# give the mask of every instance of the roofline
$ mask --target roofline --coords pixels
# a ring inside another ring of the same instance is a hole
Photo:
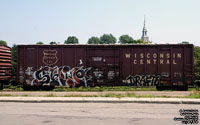
[[[54,45],[48,44],[26,44],[28,45],[24,44],[20,44],[22,45],[16,45],[19,46],[190,46],[192,45],[193,47],[193,44],[58,44]]]
[[[0,44],[0,46],[5,46],[3,47],[12,48],[10,47],[9,46]]]

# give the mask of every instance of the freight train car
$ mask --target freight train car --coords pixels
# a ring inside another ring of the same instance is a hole
[[[11,78],[12,67],[11,60],[12,60],[11,57],[12,59],[11,52],[11,48],[3,45],[0,45],[0,89],[3,89],[3,84],[8,83],[10,82]]]
[[[134,86],[157,86],[158,90],[162,87],[180,87],[187,90],[188,85],[192,84],[194,80],[194,70],[193,49],[193,45],[189,44],[185,45],[181,44],[141,45],[120,45],[114,44],[116,45],[19,45],[17,49],[17,78],[18,82],[24,84],[24,90],[32,86],[37,88],[44,87],[49,87],[53,89],[55,85],[67,85],[71,87],[76,86],[117,86],[121,85]]]

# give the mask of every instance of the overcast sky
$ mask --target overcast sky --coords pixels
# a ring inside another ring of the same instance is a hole
[[[95,36],[99,37],[104,34],[113,34],[118,39],[120,35],[128,34],[135,39],[141,38],[144,19],[144,14],[146,17],[146,26],[150,40],[154,43],[179,43],[183,41],[188,41],[196,45],[200,46],[200,0],[0,0],[0,40],[4,40],[7,41],[9,46],[16,44],[33,44],[39,41],[46,43],[53,41],[62,43],[66,40],[68,36],[76,36],[79,40],[80,43],[85,44],[90,37]]]

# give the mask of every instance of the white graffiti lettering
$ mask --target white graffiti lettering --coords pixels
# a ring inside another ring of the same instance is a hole
[[[126,82],[128,85],[135,86],[155,86],[159,84],[160,82],[160,76],[156,75],[134,75],[136,76],[129,75],[126,80]]]
[[[92,69],[90,68],[83,68],[83,66],[79,67],[72,68],[72,69],[68,66],[58,67],[56,66],[52,68],[48,66],[43,66],[45,67],[42,67],[38,70],[34,72],[33,76],[34,78],[32,81],[31,85],[41,86],[46,85],[52,85],[50,84],[57,85],[61,85],[78,86],[87,86],[91,84],[92,84],[92,77],[87,75],[87,72]]]

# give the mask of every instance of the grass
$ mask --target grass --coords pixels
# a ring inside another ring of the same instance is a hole
[[[61,96],[58,96],[52,92],[52,93],[42,96],[33,96],[25,94],[26,95],[16,95],[6,94],[0,93],[0,96],[12,96],[17,97],[15,96],[30,97],[109,97],[122,98],[127,97],[142,98],[193,98],[200,99],[200,91],[196,91],[196,90],[192,92],[193,93],[188,96],[179,97],[169,96],[163,96],[147,95],[137,95],[133,93],[119,94],[115,94],[111,93],[105,94],[89,95],[73,94]]]
[[[132,93],[124,94],[112,94],[108,93],[110,94],[106,94],[102,95],[104,94],[96,95],[82,95],[74,94],[61,96],[62,97],[109,97],[120,98],[129,97],[144,98],[148,98],[161,97],[165,97],[163,96],[157,96],[147,95],[139,96]],[[59,96],[57,96],[53,94],[50,94],[44,97],[61,97]]]
[[[106,91],[157,91],[156,88],[157,87],[143,87],[127,86],[107,86],[101,87],[103,86],[89,87],[81,87],[75,88],[77,87],[70,88],[67,86],[55,86],[54,90],[52,91],[80,91],[84,92],[91,91],[95,91],[99,92]],[[4,85],[4,90],[19,91],[23,91],[23,89],[22,85],[13,86],[11,85]]]
[[[0,96],[12,96],[14,95],[8,94],[0,94]]]
[[[200,91],[194,90],[193,93],[188,96],[183,97],[185,98],[196,98],[200,99]]]
[[[156,91],[156,88],[154,87],[147,87],[149,88],[145,87],[139,88],[138,87],[126,86],[110,86],[98,87],[100,86],[92,87],[84,87],[74,88],[70,88],[66,86],[56,86],[54,90],[52,91],[95,91],[99,92],[106,91]]]
[[[57,96],[57,95],[53,93],[57,91],[65,92],[69,91],[74,92],[95,92],[112,91],[157,91],[156,88],[157,87],[144,87],[126,86],[110,86],[98,87],[100,86],[92,87],[88,87],[70,88],[67,86],[56,86],[54,90],[49,92],[51,92],[52,93],[42,96],[37,96],[40,97],[111,97],[122,98],[127,97],[144,98],[172,98],[172,96],[164,96],[146,95],[137,95],[133,93],[119,94],[108,93],[108,94],[87,95],[75,94],[61,96]],[[193,93],[188,96],[178,97],[175,98],[196,98],[200,99],[200,88],[189,88],[188,92],[189,91],[193,91],[191,92]],[[23,89],[22,85],[13,86],[11,85],[4,85],[4,90],[11,91],[23,91]],[[18,95],[6,94],[0,93],[0,96],[18,96],[27,97],[31,97],[31,95],[23,94],[25,95]],[[175,90],[164,90],[167,91],[177,91]],[[35,97],[34,95],[33,97]]]
[[[200,91],[200,88],[189,88],[188,91]]]
[[[8,90],[17,91],[22,91],[23,89],[22,85],[15,85],[17,86],[9,85],[4,85],[4,90]]]
[[[77,87],[70,88],[67,86],[55,86],[55,89],[52,91],[72,91],[89,92],[95,92],[112,91],[157,91],[156,88],[157,87],[144,87],[128,86],[107,86],[101,87],[103,86],[89,87],[81,87],[75,88]],[[22,85],[13,86],[11,85],[4,85],[4,90],[11,91],[23,91],[23,89]],[[200,88],[189,88],[188,91],[200,91]],[[164,90],[167,91],[177,91],[175,90]]]
[[[59,97],[55,95],[56,94],[51,93],[51,94],[44,95],[43,97]]]

